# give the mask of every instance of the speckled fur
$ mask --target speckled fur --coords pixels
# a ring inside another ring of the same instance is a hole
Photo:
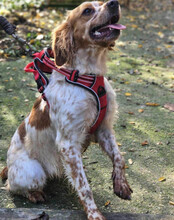
[[[105,77],[105,87],[107,94],[108,105],[106,115],[101,125],[93,135],[89,135],[89,131],[91,126],[95,120],[97,113],[97,104],[94,96],[84,89],[70,84],[65,81],[63,76],[54,70],[49,84],[45,90],[45,94],[49,102],[50,108],[48,108],[47,103],[40,98],[35,103],[31,112],[18,128],[13,136],[7,157],[7,167],[8,171],[7,188],[14,193],[20,193],[27,197],[33,202],[44,201],[45,197],[43,191],[47,178],[55,176],[59,177],[65,174],[77,192],[89,220],[103,220],[105,219],[98,209],[94,201],[92,192],[89,185],[83,168],[82,159],[82,153],[89,144],[92,139],[97,141],[113,162],[113,180],[114,192],[123,199],[130,199],[131,190],[124,175],[124,163],[115,140],[113,129],[114,116],[117,110],[116,99],[115,93]],[[62,65],[69,69],[78,69],[80,74],[91,73],[98,75],[102,75],[106,73],[106,58],[108,50],[113,46],[116,39],[99,43],[91,39],[89,35],[89,30],[92,25],[99,25],[107,19],[108,15],[107,3],[97,2],[88,2],[82,4],[71,12],[65,22],[53,31],[53,48],[56,65]],[[94,15],[87,18],[82,17],[82,12],[87,7],[92,7],[95,11]],[[3,171],[3,178],[7,172]]]

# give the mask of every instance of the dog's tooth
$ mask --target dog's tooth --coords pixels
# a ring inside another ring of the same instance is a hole
[[[113,28],[109,28],[110,32],[112,29]]]
[[[96,30],[94,34],[97,35],[101,35],[101,33],[97,31]]]

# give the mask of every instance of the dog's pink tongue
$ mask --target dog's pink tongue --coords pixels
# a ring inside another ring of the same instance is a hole
[[[122,30],[126,29],[126,26],[125,26],[121,24],[111,24],[109,25],[108,26],[108,27],[113,29]]]
[[[126,29],[126,26],[125,26],[121,24],[110,24],[106,26],[105,26],[98,30],[100,30],[100,31],[104,29],[109,28],[120,30],[122,30]]]

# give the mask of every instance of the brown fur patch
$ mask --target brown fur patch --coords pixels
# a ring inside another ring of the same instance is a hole
[[[26,135],[26,133],[25,122],[23,121],[19,127],[18,130],[19,135],[22,143],[24,143],[24,139]]]
[[[4,181],[8,178],[8,168],[6,167],[1,171],[0,176],[3,182]]]
[[[45,106],[44,111],[40,110],[40,104],[42,100],[41,98],[38,98],[34,104],[34,105],[31,112],[29,119],[29,123],[31,126],[32,127],[34,126],[36,129],[41,130],[45,129],[46,128],[50,127],[51,122],[50,119],[49,114],[49,110],[48,106]]]
[[[78,174],[78,167],[75,160],[73,161],[74,160],[70,160],[73,162],[70,162],[70,165],[73,179],[76,178],[77,178]]]
[[[64,22],[53,31],[52,36],[52,48],[54,53],[55,61],[56,65],[60,66],[67,62],[71,64],[72,62],[72,58],[74,54],[74,44],[72,40],[72,28],[69,22]]]

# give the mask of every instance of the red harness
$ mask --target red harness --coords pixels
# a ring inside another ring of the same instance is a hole
[[[57,68],[55,64],[50,58],[53,58],[53,54],[52,50],[49,48],[46,50],[42,50],[41,52],[33,54],[34,61],[28,64],[24,69],[27,72],[33,72],[35,80],[37,84],[38,90],[41,94],[42,92],[42,98],[48,103],[48,107],[49,105],[48,101],[45,96],[44,91],[49,82],[48,78],[46,77],[44,73],[52,74],[53,69],[65,76],[65,79],[68,83],[82,87],[86,89],[94,95],[96,99],[98,112],[96,119],[90,130],[90,133],[94,133],[101,123],[106,113],[107,102],[107,98],[106,93],[104,86],[104,77],[102,76],[97,76],[93,74],[88,75],[88,74],[83,75],[79,75],[79,71],[75,70],[71,71],[63,68]]]

